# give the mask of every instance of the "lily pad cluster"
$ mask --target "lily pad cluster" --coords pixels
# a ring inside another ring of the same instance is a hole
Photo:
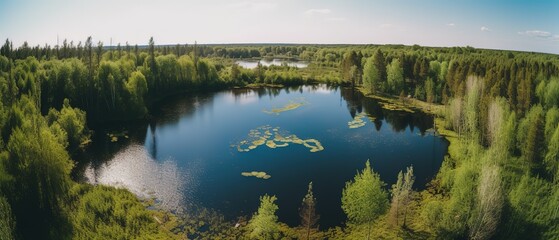
[[[280,108],[273,108],[270,110],[263,110],[265,113],[278,115],[282,112],[293,110],[294,110],[308,103],[302,98],[300,99],[294,100],[290,100],[289,103],[284,106]]]
[[[248,139],[240,141],[236,146],[239,152],[247,152],[257,148],[257,147],[265,145],[266,146],[273,149],[275,148],[286,147],[292,144],[299,144],[304,146],[308,148],[310,152],[318,152],[324,150],[324,148],[318,140],[314,139],[302,139],[293,134],[289,134],[288,132],[281,132],[279,127],[272,128],[272,127],[267,125],[250,130],[248,135]]]
[[[247,177],[254,177],[262,179],[267,179],[271,178],[271,175],[269,175],[265,172],[261,172],[254,171],[250,172],[242,172],[241,175]]]
[[[353,120],[348,122],[348,127],[351,129],[359,128],[365,126],[366,122],[363,120],[367,115],[363,112],[362,112],[355,115]]]

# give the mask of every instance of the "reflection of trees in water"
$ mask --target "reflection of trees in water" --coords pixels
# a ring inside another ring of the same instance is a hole
[[[351,88],[342,88],[340,89],[341,97],[346,101],[349,114],[354,118],[356,114],[360,113],[364,111],[370,116],[375,118],[374,123],[376,131],[380,131],[382,124],[382,120],[384,120],[390,125],[392,130],[396,132],[400,132],[404,131],[409,127],[412,133],[417,127],[422,135],[426,132],[425,131],[433,126],[433,117],[421,112],[411,113],[396,111],[392,111],[384,109],[381,106],[376,100],[370,98],[364,97],[362,93]]]
[[[211,104],[213,103],[215,93],[203,93],[199,94],[190,95],[173,97],[163,101],[153,106],[153,114],[156,119],[158,124],[164,125],[171,124],[176,124],[179,120],[193,115],[197,108],[206,109],[206,107],[202,107],[200,106]]]

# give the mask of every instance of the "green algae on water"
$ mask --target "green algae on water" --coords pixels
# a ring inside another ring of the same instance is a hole
[[[265,172],[261,172],[253,171],[251,172],[242,172],[241,175],[247,177],[254,177],[262,179],[266,179],[264,180],[271,178],[271,175],[269,175]]]
[[[126,131],[118,132],[111,132],[106,134],[108,138],[109,138],[111,142],[115,142],[119,141],[120,138],[124,138],[127,139],[129,138],[128,133],[128,131],[124,130]]]
[[[302,98],[301,99],[291,100],[290,99],[289,103],[280,108],[273,108],[270,110],[263,110],[265,113],[278,115],[282,112],[293,110],[294,110],[308,103]]]
[[[250,130],[248,135],[248,139],[240,141],[236,146],[239,152],[247,152],[255,149],[260,146],[265,145],[269,148],[273,149],[278,148],[287,147],[291,144],[299,144],[304,146],[309,149],[310,152],[318,152],[324,150],[324,148],[320,142],[316,139],[302,139],[293,134],[288,134],[290,133],[284,131],[280,133],[280,128],[278,127],[273,128],[267,125]]]
[[[365,126],[366,122],[363,119],[367,116],[366,113],[362,112],[357,114],[356,114],[353,120],[348,122],[348,127],[351,129],[359,128]]]

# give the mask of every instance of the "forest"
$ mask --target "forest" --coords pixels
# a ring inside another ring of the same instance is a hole
[[[129,45],[105,46],[89,37],[82,43],[63,41],[61,46],[30,46],[26,43],[15,48],[8,38],[0,49],[0,235],[2,239],[179,239],[186,238],[280,239],[559,239],[559,81],[559,56],[553,54],[458,47],[447,48],[397,45],[296,45],[289,44],[157,45],[152,37],[147,46]],[[320,228],[315,208],[321,202],[313,194],[311,182],[300,208],[301,226],[288,226],[277,219],[276,196],[261,196],[259,209],[239,227],[220,217],[204,218],[205,224],[191,216],[186,217],[148,208],[149,202],[141,200],[125,189],[81,183],[71,178],[75,154],[87,147],[98,123],[148,121],[154,103],[177,94],[269,85],[296,85],[325,83],[356,89],[372,97],[381,96],[407,106],[405,99],[412,98],[427,104],[436,117],[437,131],[450,142],[449,152],[435,178],[421,192],[413,189],[414,176],[412,167],[400,172],[394,185],[388,187],[368,162],[340,191],[343,212],[348,216],[344,225],[326,229]],[[258,65],[255,69],[245,69],[236,64],[235,59],[277,58],[309,61],[308,68]]]

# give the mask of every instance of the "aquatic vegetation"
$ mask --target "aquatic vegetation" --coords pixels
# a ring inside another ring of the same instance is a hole
[[[242,172],[241,175],[247,177],[254,177],[262,179],[266,179],[264,180],[271,178],[271,175],[269,175],[265,172],[261,172],[253,171],[251,172]]]
[[[128,133],[128,131],[123,131],[121,132],[111,132],[106,134],[108,138],[109,138],[111,142],[116,142],[121,138],[129,139]]]
[[[310,152],[318,152],[324,150],[324,148],[318,140],[314,139],[302,139],[293,134],[288,134],[290,133],[284,131],[280,133],[280,128],[278,127],[273,128],[267,125],[250,130],[248,134],[249,138],[241,141],[237,144],[231,146],[236,146],[239,152],[247,152],[256,148],[262,145],[265,145],[269,148],[273,149],[281,147],[286,147],[290,145],[290,143],[302,145],[309,149]]]
[[[392,102],[379,102],[379,103],[383,109],[384,109],[392,111],[401,111],[405,112],[414,113],[415,111],[410,108],[407,107],[402,104],[400,104]]]
[[[265,113],[278,115],[282,112],[293,110],[294,110],[308,103],[302,98],[300,99],[298,99],[289,101],[289,103],[284,106],[280,108],[273,108],[270,110],[263,110]]]
[[[362,119],[368,116],[367,115],[367,114],[363,112],[356,114],[353,120],[348,122],[348,127],[351,129],[359,128],[365,126],[366,122]]]

